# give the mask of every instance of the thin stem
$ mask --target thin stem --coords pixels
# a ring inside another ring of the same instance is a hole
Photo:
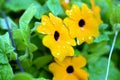
[[[6,16],[4,12],[0,10],[0,12],[4,18],[6,23],[7,29],[8,27],[8,32],[10,37],[11,43],[12,41],[12,45],[15,49],[14,52],[17,53],[16,47],[14,41],[12,34],[11,29]],[[17,57],[16,62],[19,67],[22,73],[23,71],[24,73],[24,70],[19,60],[18,59],[18,55]]]
[[[109,71],[111,58],[115,44],[117,38],[118,32],[119,31],[116,31],[114,37],[111,49],[109,55],[107,68],[105,80],[108,80]]]

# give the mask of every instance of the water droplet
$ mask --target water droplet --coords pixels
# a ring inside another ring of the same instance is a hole
[[[57,54],[58,55],[60,55],[59,51]]]
[[[88,39],[92,39],[92,37],[90,35]]]

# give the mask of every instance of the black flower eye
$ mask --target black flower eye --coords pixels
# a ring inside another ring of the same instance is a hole
[[[82,18],[78,23],[78,24],[80,27],[84,27],[85,23],[85,22]]]
[[[69,65],[71,66],[68,66],[66,70],[68,72],[66,73],[72,74],[70,73],[74,72],[74,70],[73,66]]]
[[[54,35],[54,39],[57,41],[58,40],[60,35],[59,35],[58,31],[55,31]]]

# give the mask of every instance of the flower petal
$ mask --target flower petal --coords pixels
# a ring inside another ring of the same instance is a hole
[[[75,75],[78,79],[79,80],[88,80],[88,78],[89,74],[85,71],[81,69],[75,69],[74,73],[74,77]]]
[[[63,26],[61,29],[62,30],[59,30],[61,34],[60,40],[61,42],[65,42],[67,44],[74,46],[76,45],[76,43],[74,39],[75,38],[71,38],[67,28]]]
[[[83,3],[82,6],[82,11],[81,9],[82,15],[83,16],[85,17],[83,18],[87,18],[93,16],[93,12],[89,9],[87,5]]]
[[[42,21],[40,25],[41,26],[38,26],[37,30],[39,33],[46,34],[51,34],[52,31],[54,31],[54,29],[53,25],[50,20],[48,16],[44,15],[42,17]]]
[[[72,62],[75,67],[80,68],[84,67],[86,64],[86,59],[84,57],[80,56],[76,57],[74,57],[72,58]]]
[[[92,7],[92,9],[94,13],[95,18],[97,19],[98,23],[99,24],[103,23],[100,16],[100,7],[96,6],[95,5],[94,0],[90,0]]]
[[[52,63],[49,65],[49,69],[52,73],[55,73],[53,74],[54,75],[53,80],[62,80],[61,77],[62,76],[62,78],[66,78],[67,75],[66,73],[66,71],[64,67],[56,63]],[[64,80],[64,79],[63,80]]]
[[[61,61],[67,56],[73,56],[74,54],[74,49],[72,48],[73,47],[63,42],[59,41],[55,41],[52,35],[48,35],[44,37],[43,40],[43,44],[50,49],[53,56]]]
[[[69,74],[65,77],[67,78],[62,80],[79,80],[77,76],[76,78],[76,76],[72,74]]]
[[[56,45],[56,43],[54,39],[53,35],[46,35],[43,39],[43,43],[46,47],[50,48],[50,49],[55,47]]]
[[[74,4],[75,5],[73,5],[71,10],[67,10],[66,13],[71,19],[76,20],[78,21],[81,16],[80,12],[81,13],[79,6]]]
[[[74,49],[70,45],[64,44],[62,45],[62,43],[61,44],[58,44],[58,46],[56,46],[55,47],[51,49],[52,55],[58,59],[59,61],[63,61],[66,56],[73,56],[74,55]],[[59,46],[59,45],[61,45]],[[63,46],[64,45],[64,46]]]
[[[69,18],[65,18],[64,21],[65,24],[68,28],[70,32],[70,36],[73,38],[77,37],[78,31],[79,30],[78,23],[73,20]]]

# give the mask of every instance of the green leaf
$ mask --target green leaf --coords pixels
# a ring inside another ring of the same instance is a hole
[[[40,22],[36,22],[35,21],[34,26],[31,30],[31,33],[36,31],[38,26],[40,25]]]
[[[88,69],[90,76],[89,75],[89,80],[105,80],[105,76],[107,67],[107,60],[109,59],[103,58],[100,59],[95,62],[96,63],[88,64]],[[110,69],[109,76],[108,80],[119,80],[119,75],[120,73],[116,68],[113,63],[114,62],[111,62]],[[114,74],[114,75],[113,76],[113,74]]]
[[[8,59],[6,54],[9,53],[13,52],[14,49],[11,44],[10,41],[8,33],[7,33],[4,35],[0,36],[0,80],[11,80],[11,79],[13,76],[12,68],[11,67],[8,63]],[[9,73],[9,74],[8,75],[8,73]]]
[[[35,5],[37,9],[35,14],[35,18],[40,19],[41,19],[42,15],[43,15],[49,12],[49,10],[46,4],[45,3],[42,7],[40,4],[36,3],[36,5]]]
[[[35,0],[8,0],[7,2],[6,0],[6,5],[5,5],[7,9],[9,9],[16,12],[18,11],[27,9],[32,3],[35,3]]]
[[[30,21],[32,20],[33,17],[35,14],[36,13],[36,7],[35,4],[33,4],[25,12],[21,17],[19,22],[20,29],[23,37],[24,44],[26,45],[27,54],[26,53],[24,57],[26,56],[27,57],[27,56],[30,56],[31,59],[33,58],[33,55],[31,51],[33,51],[33,50],[31,50],[31,43],[30,43],[30,27],[29,26]],[[26,55],[28,55],[26,56]]]
[[[102,23],[99,27],[100,32],[104,32],[104,29],[105,31],[108,27],[108,24],[103,23],[103,25]]]
[[[47,3],[47,5],[51,12],[55,15],[60,15],[64,14],[64,12],[60,4],[60,0],[48,0]]]
[[[43,35],[34,36],[33,34],[33,37],[31,38],[31,42],[34,43],[34,46],[35,44],[40,51],[37,51],[42,53],[43,51],[43,53],[47,51],[47,48],[43,45],[42,40],[44,36]],[[39,38],[38,36],[39,36],[41,37]],[[38,33],[35,34],[36,35]]]
[[[108,41],[109,39],[109,34],[111,33],[105,30],[108,28],[108,24],[101,24],[99,28],[100,34],[98,37],[94,39],[94,42],[98,43],[104,41]]]
[[[118,0],[112,0],[113,4],[116,6],[120,4],[120,1]]]
[[[32,61],[30,59],[24,58],[25,59],[21,60],[22,67],[26,70],[30,68],[32,64]]]
[[[120,23],[118,24],[114,24],[113,27],[114,33],[116,31],[120,31]]]
[[[8,62],[8,60],[6,54],[2,54],[0,51],[0,65],[3,64],[7,64]]]
[[[22,35],[26,45],[28,45],[29,41],[30,31],[30,27],[28,25],[33,17],[36,11],[36,7],[33,3],[25,12],[21,17],[19,23],[20,29],[22,33]]]
[[[40,72],[36,67],[32,65],[32,66],[29,67],[25,69],[24,70],[30,74],[35,77],[39,77],[38,76]]]
[[[115,48],[120,49],[120,33],[119,33],[116,40],[115,47]],[[112,37],[113,37],[113,36],[112,35]]]
[[[13,20],[11,18],[7,17],[7,19],[11,29],[13,30],[18,28],[18,27],[14,21],[13,23]],[[0,18],[0,28],[7,30],[8,30],[7,25],[4,18]]]
[[[14,78],[11,80],[33,80],[33,78],[30,74],[26,73],[19,73],[15,74]]]
[[[43,67],[53,60],[53,57],[50,55],[44,55],[46,56],[42,56],[37,58],[33,61],[33,65],[34,63],[37,68],[38,69]]]
[[[36,45],[31,43],[30,42],[29,47],[30,51],[33,52],[37,50],[38,49]]]
[[[0,52],[5,54],[13,52],[14,48],[13,48],[9,38],[9,34],[7,33],[1,36],[0,37]]]
[[[23,39],[21,30],[19,29],[15,29],[17,30],[13,30],[12,33],[14,39]],[[18,35],[19,35],[19,36],[18,37]]]
[[[94,43],[90,45],[89,46],[89,51],[93,52],[91,53],[97,53],[95,52],[102,54],[109,51],[110,48],[108,44],[107,46],[107,42],[102,42],[100,43]],[[99,52],[97,51],[100,50]]]
[[[3,64],[5,65],[1,64],[0,65],[0,80],[12,80],[12,79],[14,75],[11,67],[10,64]]]
[[[4,0],[0,0],[0,9],[1,9],[3,4],[4,4],[5,1]]]
[[[48,79],[52,78],[52,74],[51,76],[50,72],[46,71],[43,69],[41,70],[39,75],[41,75],[38,77],[43,77],[47,79]]]
[[[17,50],[20,50],[25,51],[26,47],[25,43],[24,42],[24,41],[21,30],[19,29],[14,30],[12,31],[14,40],[17,47]],[[19,36],[18,37],[18,35],[19,35]]]
[[[17,58],[17,53],[13,52],[11,53],[10,54],[10,60],[16,60]]]
[[[117,6],[117,8],[116,6],[112,12],[111,16],[110,17],[110,21],[112,25],[117,24],[119,24],[120,22],[120,5]]]
[[[89,53],[92,53],[87,56],[88,60],[88,63],[93,63],[97,61],[102,55],[104,55],[109,52],[110,48],[111,47],[107,45],[107,42],[103,42],[99,43],[96,43],[89,45],[89,49],[88,47]],[[99,50],[99,51],[98,52],[98,50]]]
[[[6,54],[9,53],[13,52],[14,48],[12,46],[10,42],[9,35],[7,32],[6,34],[5,34],[1,36],[0,37],[0,80],[11,80],[11,79],[13,76],[12,68],[11,67],[8,63],[8,59]],[[8,75],[8,73],[9,73],[9,74]]]
[[[108,33],[106,32],[103,34],[99,34],[101,35],[97,38],[95,38],[94,42],[98,42],[97,43],[104,41],[108,41],[109,40]]]

